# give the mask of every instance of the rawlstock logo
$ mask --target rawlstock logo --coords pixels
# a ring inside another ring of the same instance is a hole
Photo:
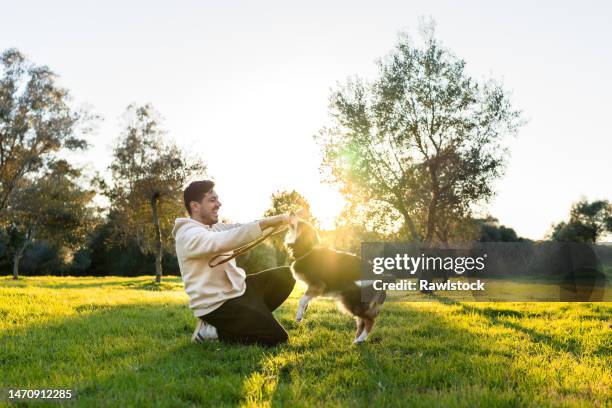
[[[606,284],[608,278],[605,273],[612,264],[612,247],[601,244],[566,243],[479,243],[463,247],[438,248],[412,244],[373,242],[362,243],[362,255],[364,262],[362,268],[362,299],[368,299],[373,291],[388,291],[386,298],[400,300],[427,301],[432,291],[436,291],[437,295],[466,300],[493,301],[535,301],[548,302],[555,301],[604,302],[612,300],[612,292]]]

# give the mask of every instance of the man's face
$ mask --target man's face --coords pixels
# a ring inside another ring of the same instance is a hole
[[[201,220],[205,225],[210,225],[214,224],[218,222],[218,211],[221,205],[218,196],[213,189],[206,193],[204,197],[199,203],[195,202],[191,203],[192,212],[192,216],[195,216]]]

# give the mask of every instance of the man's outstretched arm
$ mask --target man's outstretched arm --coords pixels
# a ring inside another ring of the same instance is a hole
[[[272,216],[259,220],[259,225],[262,230],[264,230],[271,227],[275,227],[281,225],[287,224],[290,222],[290,218],[288,214],[282,214],[280,215]]]
[[[242,226],[223,231],[204,231],[200,228],[189,228],[181,232],[182,237],[177,237],[181,243],[180,244],[185,251],[186,256],[194,258],[210,254],[217,254],[231,251],[260,237],[264,229],[288,223],[290,217],[286,215],[279,215],[277,216],[267,217],[261,220],[244,224]]]

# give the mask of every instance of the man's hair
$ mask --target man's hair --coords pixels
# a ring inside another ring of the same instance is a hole
[[[195,181],[189,184],[189,185],[184,191],[184,202],[187,212],[191,215],[190,201],[194,201],[199,202],[204,198],[205,194],[212,190],[215,184],[212,180],[202,180],[200,181]]]

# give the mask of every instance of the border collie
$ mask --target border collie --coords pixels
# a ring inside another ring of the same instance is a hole
[[[381,307],[386,297],[385,291],[378,291],[373,288],[371,280],[365,281],[362,272],[363,259],[355,255],[319,246],[320,238],[315,228],[309,223],[300,219],[293,215],[285,240],[285,245],[295,260],[290,266],[295,279],[304,282],[307,286],[307,290],[299,301],[296,319],[297,323],[301,321],[310,301],[318,296],[333,297],[339,300],[339,306],[355,318],[357,327],[354,344],[363,343],[371,332]],[[389,276],[378,276],[371,279],[389,279]]]

